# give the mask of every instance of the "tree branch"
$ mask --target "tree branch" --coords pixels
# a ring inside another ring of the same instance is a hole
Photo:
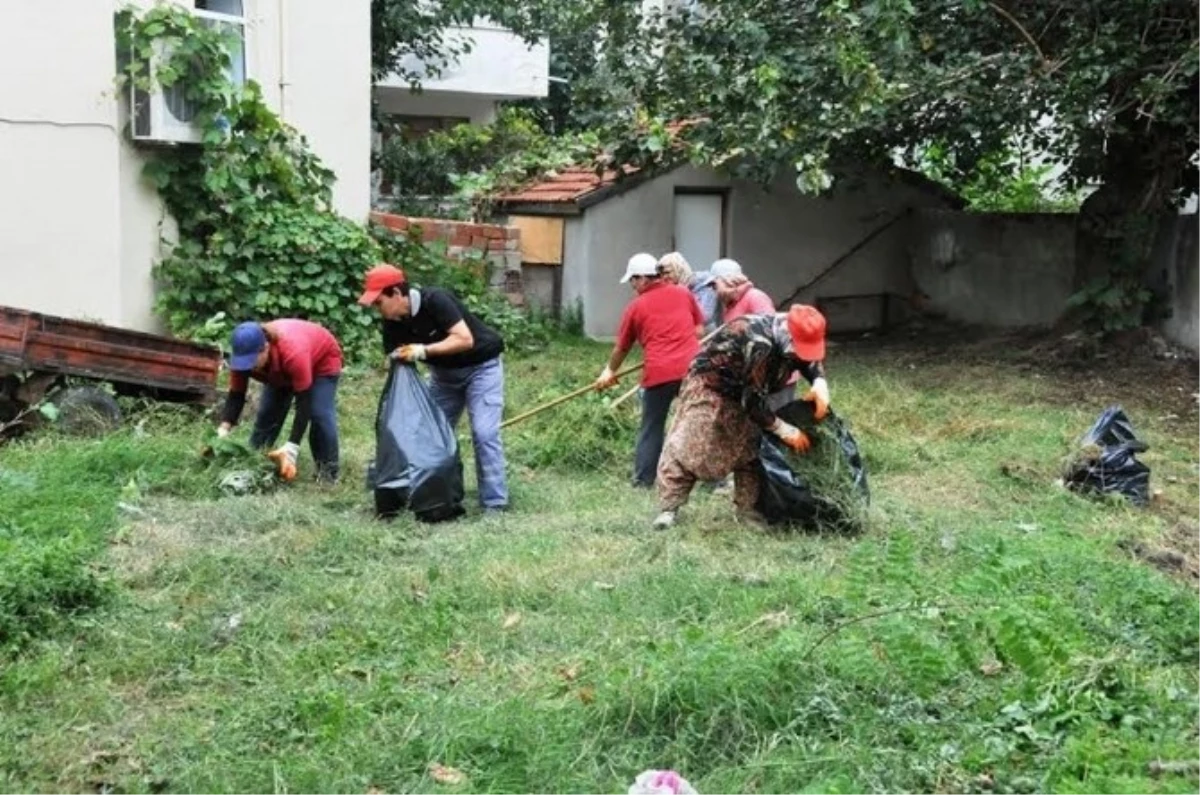
[[[1049,60],[1044,54],[1036,40],[1029,32],[1016,18],[1003,8],[994,2],[989,2],[988,5],[1007,20],[1020,31],[1036,52],[1044,67],[1049,67]]]
[[[894,608],[861,615],[838,624],[818,638],[803,654],[798,657],[796,661],[803,661],[809,658],[818,647],[831,637],[848,627],[861,622],[890,615],[920,610],[937,609],[945,609],[946,605],[934,604],[918,604]]]

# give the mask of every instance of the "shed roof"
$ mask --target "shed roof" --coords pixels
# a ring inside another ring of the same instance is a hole
[[[577,165],[543,175],[510,192],[498,195],[493,199],[496,205],[510,209],[520,208],[522,212],[529,212],[555,215],[580,213],[586,207],[641,183],[646,179],[672,169],[676,164],[665,168],[658,164],[642,167],[626,164],[618,168],[608,167],[602,170],[592,165]],[[678,141],[678,135],[686,128],[704,122],[703,118],[677,120],[667,124],[666,129],[671,139]]]
[[[503,194],[496,199],[500,202],[507,203],[532,202],[536,203],[573,202],[596,190],[614,184],[618,178],[618,172],[613,169],[607,169],[601,174],[590,168],[576,166],[549,174],[510,193]],[[640,170],[636,167],[627,165],[621,168],[626,177]]]

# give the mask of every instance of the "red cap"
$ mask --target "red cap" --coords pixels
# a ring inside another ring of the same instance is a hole
[[[788,329],[792,338],[795,355],[802,360],[813,362],[822,361],[825,355],[826,318],[815,308],[808,305],[797,304],[790,307],[787,318]]]
[[[364,278],[364,291],[357,301],[364,306],[372,306],[383,290],[406,281],[406,276],[402,270],[390,264],[380,264],[368,270]]]

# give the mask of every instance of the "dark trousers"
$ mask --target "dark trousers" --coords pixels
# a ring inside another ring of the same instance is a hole
[[[666,421],[671,403],[679,393],[682,381],[673,381],[642,389],[642,399],[641,424],[635,453],[634,484],[638,486],[650,487],[654,485],[660,457],[664,443]]]
[[[311,415],[308,433],[309,443],[319,478],[332,481],[337,479],[339,471],[339,446],[336,407],[337,376],[315,377],[311,391]],[[293,394],[291,390],[264,385],[250,441],[251,446],[258,448],[273,446],[280,434],[293,402]]]

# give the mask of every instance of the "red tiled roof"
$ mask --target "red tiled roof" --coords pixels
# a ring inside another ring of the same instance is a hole
[[[527,185],[514,192],[498,196],[497,201],[503,203],[515,202],[530,203],[562,203],[573,202],[594,191],[614,183],[617,179],[617,171],[609,169],[600,177],[594,169],[583,167],[572,167],[544,177]],[[631,175],[640,169],[626,165],[622,169],[625,175]]]
[[[587,195],[616,182],[618,173],[613,169],[606,170],[602,176],[597,176],[594,169],[586,166],[574,166],[553,174],[544,176],[508,194],[502,194],[496,197],[497,203],[569,203],[577,201]],[[672,139],[685,129],[706,120],[702,118],[673,121],[665,125]],[[638,167],[627,165],[620,168],[626,177],[640,171]]]

